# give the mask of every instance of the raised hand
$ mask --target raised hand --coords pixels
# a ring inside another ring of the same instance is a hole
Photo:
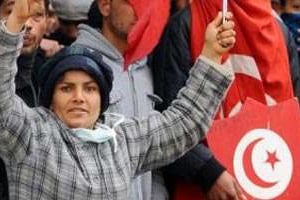
[[[232,20],[233,16],[232,13],[228,12],[226,16],[227,21],[223,24],[222,23],[222,14],[223,13],[219,12],[216,18],[207,26],[205,34],[205,40],[203,48],[201,54],[218,63],[220,63],[221,59],[221,55],[226,52],[234,46],[236,40],[235,37],[236,33],[234,30],[234,23]]]
[[[9,31],[14,32],[19,32],[25,23],[30,17],[38,15],[43,9],[44,4],[44,0],[16,0],[11,14],[9,16],[7,20],[7,27]]]

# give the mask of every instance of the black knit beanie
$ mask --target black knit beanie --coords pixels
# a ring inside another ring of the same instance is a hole
[[[52,100],[55,84],[66,71],[75,70],[81,70],[89,74],[97,83],[99,85],[101,97],[101,114],[108,108],[109,104],[109,95],[112,88],[113,75],[111,69],[108,65],[103,62],[101,54],[94,50],[83,47],[79,45],[74,45],[63,49],[36,71],[37,76],[37,80],[39,87],[40,92],[39,96],[40,104],[41,105],[49,109]]]

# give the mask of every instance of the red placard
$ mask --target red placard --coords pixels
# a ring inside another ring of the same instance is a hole
[[[298,102],[295,98],[270,107],[248,98],[241,111],[233,117],[222,120],[215,121],[208,135],[208,141],[210,148],[218,160],[225,165],[230,173],[234,175],[249,199],[278,199],[283,200],[300,199],[300,191],[298,188],[300,181],[300,159],[296,159],[300,157],[300,115]]]

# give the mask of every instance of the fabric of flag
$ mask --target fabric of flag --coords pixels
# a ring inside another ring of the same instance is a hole
[[[260,0],[245,0],[241,1],[235,0],[228,0],[228,10],[233,13],[235,25],[236,37],[236,43],[234,47],[228,54],[223,56],[223,61],[225,65],[230,65],[235,70],[235,79],[226,97],[223,102],[217,118],[224,118],[232,116],[239,112],[239,111],[248,96],[264,104],[272,105],[294,97],[289,67],[288,58],[286,46],[281,29],[272,15],[272,11],[270,1]],[[191,5],[191,26],[190,49],[193,61],[197,58],[201,52],[204,41],[204,36],[207,24],[213,20],[222,7],[222,0],[194,0]],[[193,184],[185,183],[175,183],[175,192],[173,200],[184,200],[186,199],[193,200],[205,199],[199,187]],[[224,132],[224,137],[228,134]]]
[[[224,62],[226,62],[234,68],[236,77],[235,81],[230,90],[222,106],[222,115],[226,117],[236,113],[236,107],[240,107],[247,97],[250,97],[266,104],[273,104],[293,97],[293,92],[289,69],[288,57],[285,43],[282,32],[271,12],[271,5],[269,1],[261,0],[254,1],[252,0],[242,0],[244,1],[228,0],[229,11],[234,14],[234,21],[236,25],[235,29],[237,33],[236,37],[237,41],[234,47],[224,59]],[[197,58],[203,46],[203,40],[206,26],[217,14],[221,9],[222,0],[218,1],[195,0],[191,6],[192,17],[191,28],[191,53],[193,59]]]
[[[128,37],[129,49],[125,53],[124,58],[125,56],[125,63],[124,70],[127,70],[128,66],[136,61],[145,57],[149,55],[157,44],[158,43],[169,16],[170,6],[170,0],[129,0],[129,3],[133,6],[135,13],[137,17],[137,22],[131,31]]]

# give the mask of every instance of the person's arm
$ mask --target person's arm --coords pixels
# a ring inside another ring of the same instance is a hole
[[[191,63],[190,46],[190,25],[191,17],[189,8],[187,8],[172,17],[167,26],[159,44],[152,55],[150,62],[150,65],[153,71],[154,85],[154,92],[160,96],[163,99],[164,103],[157,105],[155,109],[162,110],[167,108],[172,100],[175,99],[177,93],[183,86],[188,76],[188,72],[192,65]],[[236,182],[232,175],[228,173],[223,165],[214,157],[209,149],[202,143],[201,143],[194,148],[181,158],[175,161],[174,163],[163,168],[164,173],[173,180],[173,179],[185,181],[197,184],[206,194],[210,200],[218,199],[220,197],[225,197],[229,199],[237,194],[239,187],[235,187]]]
[[[137,169],[137,174],[142,173],[148,170],[164,165],[173,161],[177,158],[181,156],[198,143],[200,139],[203,139],[209,128],[215,115],[216,111],[220,104],[232,80],[224,74],[218,72],[212,65],[201,59],[198,59],[195,65],[192,69],[188,84],[180,92],[176,100],[172,102],[171,106],[166,110],[161,113],[152,111],[149,115],[148,120],[138,121],[128,124],[124,124],[122,128],[128,133],[126,136],[128,143],[129,153],[136,166],[131,168]]]
[[[32,124],[34,120],[34,112],[29,108],[26,105],[15,93],[15,76],[17,71],[16,60],[22,47],[23,33],[20,33],[26,20],[26,16],[30,16],[36,10],[30,5],[36,5],[36,1],[17,0],[11,14],[6,21],[1,21],[0,24],[0,79],[0,129],[1,127],[0,136],[0,154],[2,159],[7,162],[16,162],[23,158],[24,156],[29,150],[32,128],[33,128]],[[32,10],[29,13],[28,10]]]
[[[150,64],[153,71],[154,87],[154,92],[163,99],[163,103],[156,106],[159,111],[166,109],[170,105],[171,101],[175,99],[178,91],[183,87],[188,76],[188,73],[192,65],[191,57],[189,48],[190,36],[190,13],[188,7],[171,18],[167,27],[161,39],[159,44],[152,55],[152,58]],[[225,170],[225,167],[214,158],[210,150],[202,143],[201,143],[181,158],[175,161],[174,163],[163,168],[163,171],[167,177],[172,177],[178,179],[198,184],[204,192],[209,191],[212,186],[219,177]]]
[[[166,109],[175,98],[178,92],[184,85],[188,77],[188,73],[192,65],[192,62],[190,52],[190,22],[191,18],[190,13],[190,9],[188,7],[171,18],[159,43],[152,55],[150,65],[153,71],[154,87],[154,93],[158,95],[163,99],[163,103],[156,106],[156,109],[160,111]],[[176,179],[198,184],[204,192],[209,191],[214,183],[225,170],[225,168],[221,163],[216,160],[210,150],[202,143],[200,143],[185,155],[170,165],[163,167],[163,171],[167,177],[171,177]]]
[[[233,22],[228,23],[229,30],[219,32],[222,27],[227,27],[220,25],[221,19],[220,14],[215,20],[208,25],[207,32],[207,39],[202,52],[202,56],[198,59],[190,72],[190,76],[185,87],[180,91],[176,99],[167,110],[161,113],[155,112],[151,113],[146,121],[141,122],[137,121],[131,124],[123,124],[123,129],[129,131],[126,137],[128,149],[132,162],[132,169],[136,169],[137,174],[145,171],[168,163],[181,156],[204,136],[208,129],[213,119],[217,109],[221,102],[233,78],[233,72],[231,68],[223,67],[215,63],[220,63],[221,54],[232,46],[225,48],[221,47],[220,43],[228,42],[232,45],[235,41],[233,28]],[[221,41],[217,41],[217,35],[222,38]]]

